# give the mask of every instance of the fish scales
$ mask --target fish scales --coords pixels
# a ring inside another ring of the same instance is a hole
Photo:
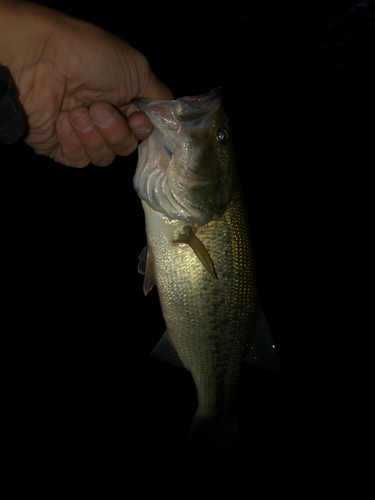
[[[243,201],[238,190],[221,219],[217,221],[212,221],[201,227],[196,234],[206,247],[214,263],[218,279],[214,280],[197,258],[189,245],[181,246],[173,241],[172,233],[176,226],[185,226],[183,221],[172,221],[151,209],[143,201],[143,206],[146,216],[146,228],[148,243],[153,250],[156,281],[163,313],[173,345],[186,368],[191,372],[197,388],[200,413],[208,418],[225,418],[230,416],[241,365],[245,356],[246,345],[250,343],[257,319],[258,303],[249,233]]]
[[[234,401],[241,365],[244,360],[262,367],[264,354],[267,368],[273,370],[279,367],[278,359],[259,301],[256,287],[250,236],[242,194],[237,174],[229,121],[221,103],[221,94],[218,88],[206,94],[169,101],[134,99],[137,109],[147,114],[154,125],[154,132],[138,147],[138,161],[134,183],[145,213],[147,246],[140,255],[139,271],[145,275],[144,290],[146,295],[156,283],[167,330],[151,355],[188,369],[191,373],[197,389],[198,405],[189,436],[207,434],[217,444],[232,444],[237,426],[233,411]]]

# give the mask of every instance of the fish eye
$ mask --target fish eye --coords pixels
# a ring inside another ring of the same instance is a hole
[[[229,134],[228,130],[224,128],[221,128],[217,131],[216,136],[216,140],[221,143],[222,143],[226,142],[229,138]]]

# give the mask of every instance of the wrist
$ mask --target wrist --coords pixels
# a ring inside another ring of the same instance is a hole
[[[0,0],[0,63],[7,68],[20,94],[20,100],[23,100],[27,81],[29,77],[30,72],[40,58],[43,52],[50,33],[53,31],[53,23],[48,22],[48,15],[53,18],[49,13],[54,11],[46,8],[40,5],[20,0]]]

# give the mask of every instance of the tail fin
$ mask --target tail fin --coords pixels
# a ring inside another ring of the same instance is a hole
[[[237,417],[234,415],[227,419],[218,421],[202,417],[198,415],[198,409],[195,415],[189,432],[186,439],[186,445],[201,445],[205,446],[216,445],[239,445],[239,426]]]

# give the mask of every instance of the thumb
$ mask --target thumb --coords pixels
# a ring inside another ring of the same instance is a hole
[[[144,91],[144,94],[136,97],[142,97],[150,99],[158,99],[169,100],[173,99],[173,95],[171,91],[160,79],[153,75],[153,78],[151,78],[147,87]]]
[[[173,99],[173,95],[170,89],[154,74],[149,65],[147,65],[146,75],[141,80],[144,84],[140,89],[135,97],[136,98],[158,99],[165,100],[169,100]],[[144,113],[138,112],[134,104],[131,103],[119,109],[127,116],[128,124],[134,135],[139,140],[143,140],[150,135],[153,129],[152,123]]]
[[[148,117],[143,112],[138,112],[134,104],[129,104],[123,111],[128,119],[128,124],[136,138],[139,140],[145,139],[152,131],[153,127]],[[137,96],[138,98],[159,99],[168,100],[173,99],[173,95],[170,89],[159,79],[153,74],[145,90],[141,90]]]
[[[141,88],[141,89],[135,97],[136,98],[158,99],[165,100],[173,100],[173,95],[170,89],[158,78],[153,73],[147,80],[148,84]],[[134,104],[131,103],[119,108],[128,118],[132,113],[138,112]]]

